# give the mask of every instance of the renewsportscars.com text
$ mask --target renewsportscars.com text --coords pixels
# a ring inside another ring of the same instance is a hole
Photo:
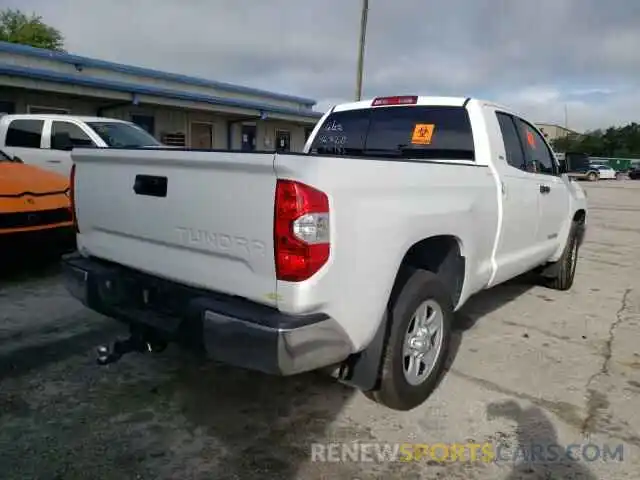
[[[422,461],[455,462],[514,463],[548,463],[573,461],[577,462],[614,461],[624,461],[624,446],[620,444],[572,444],[564,446],[557,444],[538,444],[518,445],[486,442],[484,443],[450,443],[419,444],[405,443],[398,444],[376,443],[316,443],[311,445],[311,461],[316,462],[401,462]]]

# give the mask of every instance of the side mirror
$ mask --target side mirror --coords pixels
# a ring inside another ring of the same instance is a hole
[[[60,132],[55,134],[52,138],[51,143],[51,148],[55,150],[67,151],[71,151],[73,148],[73,144],[71,140],[70,135],[66,132]]]

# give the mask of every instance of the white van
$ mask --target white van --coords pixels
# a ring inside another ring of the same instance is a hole
[[[47,114],[14,114],[0,116],[0,148],[10,155],[19,157],[24,163],[40,167],[69,177],[72,163],[71,150],[75,147],[96,147],[101,148],[118,147],[137,148],[163,146],[160,142],[142,128],[130,122],[111,118]]]

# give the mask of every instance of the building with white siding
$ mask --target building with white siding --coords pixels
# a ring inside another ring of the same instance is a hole
[[[300,151],[309,133],[322,114],[313,110],[315,100],[139,67],[132,66],[10,43],[0,42],[0,113],[57,113],[108,117],[129,120],[138,124],[166,144],[196,148],[271,151],[275,150]]]

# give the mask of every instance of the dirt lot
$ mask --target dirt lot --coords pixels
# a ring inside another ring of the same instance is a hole
[[[430,401],[412,412],[396,413],[377,406],[358,393],[315,374],[284,380],[206,363],[175,349],[153,356],[130,355],[117,364],[99,368],[94,363],[94,346],[124,333],[116,323],[85,310],[67,295],[58,281],[56,267],[8,276],[0,281],[0,474],[3,479],[123,479],[380,478],[469,479],[538,478],[639,479],[640,467],[640,181],[601,182],[587,185],[591,212],[574,289],[564,294],[517,282],[497,287],[476,297],[461,311],[452,368]],[[602,462],[561,462],[516,467],[512,461],[439,464],[435,462],[311,463],[312,442],[354,442],[464,443],[489,441],[515,444],[569,444],[624,445],[624,458]]]

